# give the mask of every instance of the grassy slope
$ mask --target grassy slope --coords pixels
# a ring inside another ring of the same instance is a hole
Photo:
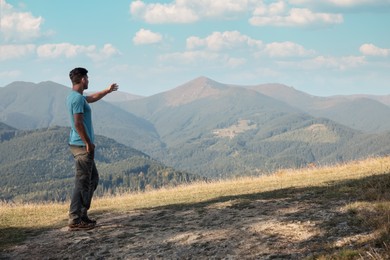
[[[283,170],[268,176],[235,179],[208,183],[198,183],[189,185],[134,194],[124,194],[120,196],[96,199],[93,203],[92,216],[96,217],[107,212],[127,213],[134,209],[168,207],[167,206],[179,209],[184,206],[193,205],[199,207],[203,204],[214,202],[222,202],[239,197],[249,201],[254,200],[261,194],[265,196],[274,196],[287,190],[300,190],[325,204],[329,198],[339,198],[346,201],[344,208],[352,218],[356,218],[356,225],[370,226],[372,233],[372,239],[363,243],[382,248],[381,254],[390,255],[390,251],[386,246],[390,241],[390,156],[382,158],[375,158],[334,166],[295,170]],[[0,208],[0,249],[4,249],[23,241],[46,230],[66,226],[68,204],[54,204],[25,204],[15,205],[3,204]],[[349,256],[343,257],[349,250],[345,250],[337,256],[347,260]],[[356,255],[360,252],[353,252],[349,254]],[[321,189],[321,193],[315,192]],[[376,250],[370,253],[375,254]]]

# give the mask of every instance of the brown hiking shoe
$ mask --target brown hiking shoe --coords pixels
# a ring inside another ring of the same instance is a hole
[[[97,221],[95,219],[91,219],[87,216],[85,217],[81,217],[81,221],[86,222],[84,223],[92,224],[96,225]]]
[[[79,221],[81,222],[70,224],[68,225],[69,229],[69,231],[73,231],[86,230],[90,230],[94,228],[95,228],[95,224],[91,223],[88,223],[84,221]]]

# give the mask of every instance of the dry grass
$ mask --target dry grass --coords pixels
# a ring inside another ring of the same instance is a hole
[[[5,248],[13,244],[23,241],[30,236],[39,234],[45,230],[59,226],[63,223],[66,216],[67,207],[65,205],[57,203],[35,204],[12,204],[2,203],[0,206],[0,249]]]
[[[165,188],[144,193],[132,194],[125,194],[117,196],[97,199],[94,203],[95,208],[122,211],[135,209],[156,207],[170,204],[197,203],[221,197],[250,194],[264,192],[293,187],[297,188],[302,187],[325,186],[329,186],[341,181],[360,179],[365,177],[378,175],[386,173],[390,173],[390,157],[372,158],[362,161],[358,161],[340,165],[297,170],[291,169],[281,170],[271,175],[256,177],[246,177],[212,182],[208,183],[202,182],[194,183],[173,188]]]
[[[108,211],[124,213],[135,209],[150,208],[165,206],[180,207],[180,205],[197,204],[219,198],[274,191],[289,188],[329,187],[329,193],[332,197],[332,189],[335,189],[335,197],[340,190],[365,199],[369,202],[352,203],[346,206],[346,210],[354,214],[378,231],[379,237],[377,243],[387,243],[390,239],[390,177],[383,182],[371,181],[364,182],[359,189],[343,186],[344,181],[359,180],[368,177],[385,175],[390,173],[390,156],[382,158],[374,158],[338,165],[295,170],[290,169],[282,170],[270,175],[257,177],[249,177],[205,183],[205,182],[194,183],[173,188],[165,188],[142,193],[124,194],[116,196],[99,198],[94,199],[90,215],[98,215]],[[0,249],[9,247],[45,230],[66,225],[67,217],[68,203],[63,204],[57,203],[29,204],[15,204],[1,203],[0,208]],[[357,254],[355,252],[343,253],[346,254]],[[341,257],[336,259],[349,259]]]

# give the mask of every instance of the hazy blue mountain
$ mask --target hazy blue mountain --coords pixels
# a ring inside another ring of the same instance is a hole
[[[300,109],[304,111],[307,111],[317,104],[323,102],[321,101],[326,101],[326,98],[319,97],[313,96],[282,84],[260,84],[262,85],[250,86],[246,88],[251,89],[270,97],[272,97],[276,99],[284,102],[292,106]]]
[[[378,101],[388,106],[390,106],[390,95],[374,95],[362,94],[358,94],[356,95],[346,96],[353,99],[360,98],[367,98]]]
[[[352,99],[342,102],[335,103],[331,106],[325,108],[317,107],[309,111],[307,111],[313,115],[329,118],[339,123],[370,133],[379,133],[390,130],[390,120],[386,120],[386,118],[390,118],[390,107],[378,101],[367,98],[355,98],[357,99]]]
[[[321,97],[313,96],[284,85],[278,84],[265,84],[254,86],[249,88],[271,97],[275,98],[310,114],[317,117],[324,117],[358,130],[371,133],[378,133],[390,130],[390,121],[384,119],[390,117],[390,96],[359,95],[341,96]]]
[[[108,95],[104,97],[104,101],[113,103],[117,102],[121,102],[135,100],[143,98],[143,96],[135,95],[125,92],[119,90],[114,92],[113,92]]]
[[[0,89],[0,118],[2,122],[19,129],[32,129],[50,126],[51,125],[66,125],[69,121],[65,107],[65,102],[64,100],[69,89],[64,86],[49,81],[37,84],[26,82],[14,82]]]
[[[43,128],[53,126],[69,126],[69,116],[66,107],[66,98],[71,89],[67,87],[53,82],[48,81],[37,84],[26,82],[14,82],[0,89],[0,121],[16,128],[25,130]],[[153,125],[146,120],[138,117],[115,106],[103,100],[92,104],[95,133],[111,137],[113,137],[120,142],[142,149],[146,146],[151,149],[161,146],[156,132]]]

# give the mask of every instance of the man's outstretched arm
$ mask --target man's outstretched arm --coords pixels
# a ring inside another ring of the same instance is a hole
[[[113,83],[107,88],[101,91],[87,96],[86,99],[88,103],[92,103],[97,101],[99,100],[108,94],[114,91],[117,91],[119,86],[115,83]]]

